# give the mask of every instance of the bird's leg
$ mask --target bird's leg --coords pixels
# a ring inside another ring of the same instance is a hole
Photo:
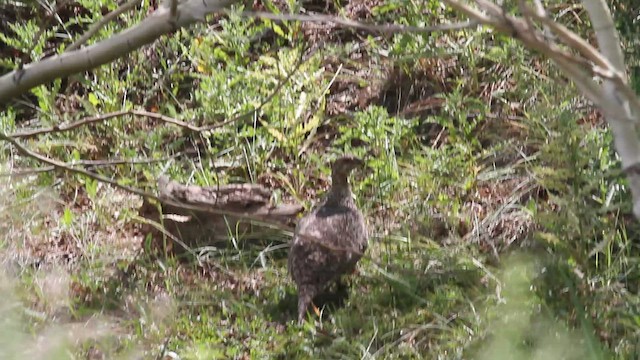
[[[305,318],[307,310],[308,307],[311,302],[312,304],[312,297],[307,293],[303,292],[299,292],[298,303],[298,323],[300,324],[304,323]],[[315,304],[314,307],[315,309]]]

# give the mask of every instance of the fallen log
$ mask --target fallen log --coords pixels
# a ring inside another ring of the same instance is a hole
[[[267,240],[276,236],[282,238],[282,227],[291,228],[295,226],[297,215],[303,211],[302,205],[292,204],[273,205],[271,191],[261,185],[253,184],[230,184],[208,187],[181,184],[162,175],[157,181],[160,205],[145,199],[139,211],[140,215],[150,221],[144,227],[143,231],[152,235],[154,247],[160,246],[173,253],[183,253],[186,249],[189,253],[205,246],[222,246],[232,241],[241,242]],[[166,236],[154,224],[163,224],[164,231],[171,235]]]

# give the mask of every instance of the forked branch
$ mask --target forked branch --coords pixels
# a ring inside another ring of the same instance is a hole
[[[531,8],[525,1],[519,1],[519,7],[522,16],[509,15],[496,3],[486,0],[476,0],[477,7],[464,0],[442,0],[452,7],[484,25],[490,26],[519,40],[527,47],[537,51],[550,58],[589,100],[594,102],[602,111],[614,135],[615,146],[622,160],[622,166],[627,175],[633,199],[634,215],[640,220],[640,170],[640,143],[636,130],[640,121],[640,98],[630,86],[626,73],[620,44],[609,9],[603,0],[583,0],[583,4],[590,16],[600,49],[598,50],[578,35],[548,18],[540,0],[534,0],[535,8]],[[601,82],[595,81],[596,76],[600,78]],[[546,35],[543,30],[552,33]]]

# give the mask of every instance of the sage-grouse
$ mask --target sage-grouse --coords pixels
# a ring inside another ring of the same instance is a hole
[[[363,215],[356,206],[347,178],[353,169],[364,165],[363,161],[353,156],[345,156],[336,160],[332,165],[332,184],[324,199],[308,214],[301,218],[296,227],[288,258],[288,271],[298,287],[298,323],[304,322],[307,309],[315,296],[323,292],[332,281],[337,279],[343,274],[353,272],[357,263],[363,255],[367,247],[368,235]]]

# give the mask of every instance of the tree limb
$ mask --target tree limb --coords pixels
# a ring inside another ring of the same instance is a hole
[[[600,47],[599,51],[567,28],[550,20],[545,14],[540,1],[536,1],[536,10],[530,9],[523,1],[519,5],[525,19],[499,12],[497,5],[487,0],[476,0],[477,4],[485,13],[460,0],[442,0],[457,10],[485,25],[489,25],[518,39],[526,46],[548,56],[576,85],[581,92],[601,109],[614,136],[615,147],[621,158],[623,170],[627,175],[633,199],[634,216],[640,220],[640,171],[636,171],[640,166],[640,142],[637,126],[640,122],[640,99],[633,89],[629,88],[622,52],[610,11],[603,0],[583,0],[583,4],[589,13]],[[535,27],[531,20],[535,20],[555,33],[564,44],[581,55],[580,57],[564,50]],[[598,84],[593,78],[594,74],[604,79],[603,84]]]
[[[629,89],[626,80],[623,85],[618,81],[605,79],[603,86],[603,96],[613,102],[617,108],[624,112],[624,116],[611,116],[607,118],[614,137],[614,143],[616,150],[620,156],[623,170],[626,174],[633,201],[633,211],[636,218],[640,218],[640,172],[634,170],[640,167],[640,142],[638,138],[638,123],[640,123],[640,100],[633,90]],[[609,9],[603,0],[582,0],[583,4],[588,13],[595,32],[599,47],[604,55],[613,66],[613,70],[620,73],[622,79],[626,79],[624,60],[619,38]],[[632,118],[636,123],[628,122],[626,118]]]
[[[620,46],[620,41],[609,9],[603,0],[583,0],[582,2],[590,17],[598,41],[598,45],[603,53],[613,65],[617,69],[623,73],[625,72],[624,59],[622,50]]]
[[[49,82],[55,79],[67,76],[94,68],[112,61],[143,46],[152,42],[161,36],[173,32],[177,28],[186,26],[199,21],[203,21],[206,15],[220,10],[239,1],[237,0],[189,0],[179,5],[179,12],[175,18],[171,17],[170,10],[165,7],[160,7],[149,16],[137,25],[100,42],[84,48],[57,55],[26,65],[22,68],[8,73],[0,77],[0,103],[4,103],[11,98],[22,94],[32,88]]]

